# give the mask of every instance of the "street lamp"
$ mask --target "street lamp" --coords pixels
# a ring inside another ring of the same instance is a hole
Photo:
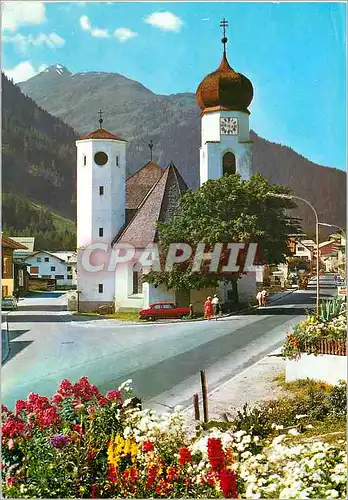
[[[344,237],[344,238],[346,242],[346,234],[345,232],[340,226],[333,224],[326,223],[322,222],[318,222],[318,224],[322,226],[335,228],[340,230]]]
[[[317,265],[316,274],[316,309],[317,315],[319,315],[320,309],[320,298],[319,275],[319,225],[318,216],[317,212],[311,203],[307,200],[301,197],[294,195],[290,195],[270,192],[266,195],[273,197],[288,199],[297,199],[307,204],[312,210],[314,212],[316,224],[316,255],[317,253],[316,260]]]

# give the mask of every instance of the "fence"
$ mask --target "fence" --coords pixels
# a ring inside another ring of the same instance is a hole
[[[345,356],[347,355],[347,347],[346,343],[342,341],[338,341],[327,339],[322,339],[315,345],[311,345],[305,344],[304,352],[310,354],[310,353],[319,354],[327,354]]]

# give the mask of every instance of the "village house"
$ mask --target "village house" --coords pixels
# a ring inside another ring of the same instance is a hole
[[[25,262],[28,267],[28,270],[31,278],[53,279],[56,280],[56,285],[61,286],[76,286],[77,281],[76,262],[76,252],[72,251],[46,252],[48,251],[38,251],[25,258]]]
[[[2,287],[2,297],[7,296],[12,296],[16,289],[20,286],[24,287],[25,279],[25,270],[20,269],[15,273],[15,266],[13,256],[14,250],[25,250],[25,246],[8,237],[2,235],[2,240],[1,244],[2,248],[2,273],[1,277]]]

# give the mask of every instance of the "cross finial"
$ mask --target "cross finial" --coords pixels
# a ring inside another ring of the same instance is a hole
[[[98,115],[99,113],[99,121],[98,119],[100,126],[101,129],[102,127],[103,120],[102,116],[103,114],[102,110],[99,110]]]
[[[223,36],[222,40],[221,40],[224,46],[224,54],[226,51],[226,46],[227,40],[226,33],[226,29],[228,26],[228,22],[224,17],[223,19],[220,23],[220,27],[224,28],[223,29]]]
[[[151,139],[148,145],[148,146],[150,150],[150,158],[152,162],[152,155],[153,143]]]

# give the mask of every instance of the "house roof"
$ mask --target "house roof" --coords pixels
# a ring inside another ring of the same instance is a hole
[[[119,236],[113,242],[127,243],[132,245],[137,248],[144,248],[149,244],[156,241],[158,237],[156,224],[158,221],[165,222],[172,218],[179,205],[179,200],[182,195],[188,188],[185,182],[172,162],[166,168],[158,181],[152,188],[144,199],[134,217]]]
[[[3,248],[18,249],[27,249],[27,247],[11,238],[10,238],[6,236],[2,235],[2,241],[1,243]]]
[[[25,248],[28,252],[32,252],[34,251],[35,237],[29,237],[22,236],[18,237],[9,237],[12,239],[18,243],[19,243],[25,246]]]
[[[162,167],[154,162],[151,161],[146,164],[137,172],[127,178],[126,183],[126,210],[134,210],[138,208],[150,190],[161,177],[164,171]]]
[[[26,260],[31,258],[36,255],[41,254],[45,254],[55,258],[63,262],[67,262],[61,257],[60,257],[57,255],[55,253],[42,250],[41,250],[33,253],[24,257],[24,260]]]
[[[103,128],[99,128],[90,133],[84,135],[78,140],[98,139],[103,139],[116,140],[126,142],[128,142],[114,134],[109,132]]]

